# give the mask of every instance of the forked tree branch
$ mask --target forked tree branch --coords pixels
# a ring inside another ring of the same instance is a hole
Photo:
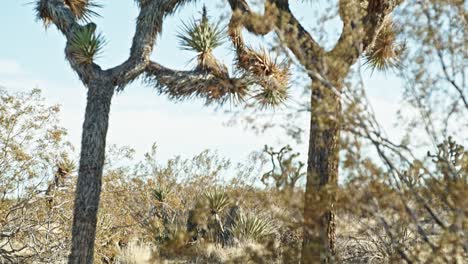
[[[92,78],[110,78],[113,84],[121,89],[127,84],[142,74],[149,62],[149,58],[154,46],[157,35],[161,32],[162,28],[163,20],[167,15],[173,13],[179,6],[196,0],[156,0],[152,1],[144,0],[137,0],[140,10],[137,20],[136,31],[133,40],[129,58],[121,64],[104,72],[96,63],[86,64],[81,64],[76,61],[71,53],[69,46],[76,32],[86,27],[79,24],[75,15],[65,2],[60,0],[38,0],[37,7],[38,17],[46,20],[54,24],[63,34],[67,40],[66,56],[72,67],[78,74],[85,84]]]
[[[243,49],[237,49],[243,58],[238,58],[237,66],[241,70],[239,77],[231,77],[227,74],[221,75],[209,70],[178,71],[170,69],[150,60],[157,36],[161,33],[163,22],[166,16],[173,13],[179,6],[196,0],[136,0],[140,10],[138,17],[129,57],[124,62],[117,66],[104,71],[91,60],[87,63],[80,63],[71,48],[73,42],[79,32],[84,31],[95,35],[96,24],[92,23],[82,26],[79,15],[66,2],[59,0],[38,0],[36,9],[39,17],[46,22],[55,24],[67,39],[66,55],[68,60],[86,86],[93,80],[100,80],[111,84],[109,88],[123,89],[127,84],[144,74],[147,82],[156,87],[160,93],[168,94],[170,98],[179,100],[193,96],[204,97],[208,103],[215,101],[223,103],[229,99],[244,100],[249,90],[253,88],[252,96],[265,106],[281,103],[287,96],[286,92],[288,77],[287,68],[277,64],[265,53],[256,52],[242,44]],[[268,33],[273,27],[265,28],[257,27],[257,22],[262,19],[257,19],[245,21],[253,31]],[[85,9],[93,5],[85,1],[80,12],[94,13]]]
[[[164,19],[167,15],[171,14],[177,10],[177,8],[184,4],[191,2],[196,0],[158,0],[160,1],[137,0],[140,8],[140,12],[137,19],[136,31],[133,39],[129,58],[121,64],[113,68],[108,70],[115,85],[122,89],[127,84],[135,79],[141,74],[142,74],[149,63],[149,58],[153,50],[153,49],[157,35],[161,33]]]
[[[308,70],[317,70],[320,66],[324,54],[324,50],[315,40],[292,13],[289,6],[289,0],[273,0],[276,7],[280,10],[278,20],[275,22],[280,34],[288,47],[302,65]]]
[[[404,0],[368,0],[365,7],[362,6],[362,0],[340,0],[340,16],[343,22],[343,31],[336,45],[331,51],[327,53],[327,57],[334,59],[338,59],[349,65],[353,65],[364,52],[373,45],[380,31],[391,13]]]
[[[250,29],[261,34],[268,33],[273,27],[265,24],[257,26],[256,21],[262,21],[261,17],[255,16],[245,17],[240,10],[251,12],[247,4],[243,1],[237,2],[230,1],[236,8],[231,18],[228,31],[236,52],[236,59],[235,66],[238,70],[236,75],[232,77],[226,72],[217,75],[216,70],[210,67],[199,67],[190,71],[180,71],[167,68],[155,62],[151,62],[147,65],[145,73],[145,81],[157,89],[160,93],[168,95],[171,99],[180,100],[193,97],[205,97],[207,105],[213,102],[224,103],[229,100],[237,102],[249,99],[254,99],[264,107],[272,106],[281,103],[286,99],[289,74],[287,66],[271,58],[265,50],[259,52],[249,47],[245,43],[241,32],[245,23],[251,25]],[[212,64],[223,65],[212,56]]]

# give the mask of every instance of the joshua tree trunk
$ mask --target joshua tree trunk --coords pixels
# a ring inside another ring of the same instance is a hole
[[[94,241],[96,230],[97,216],[101,190],[101,184],[105,154],[106,136],[108,128],[109,116],[111,101],[114,91],[114,87],[111,83],[97,80],[91,83],[88,87],[87,105],[86,109],[82,135],[81,152],[78,177],[75,200],[74,217],[73,216],[72,244],[71,253],[69,257],[69,263],[83,264],[84,263],[93,263],[93,257]]]
[[[339,146],[339,138],[340,134],[339,123],[341,108],[340,98],[330,89],[321,85],[319,81],[314,81],[312,86],[311,107],[311,117],[308,160],[306,192],[305,193],[304,218],[304,237],[302,253],[302,257],[303,263],[326,263],[333,262],[335,254],[335,218],[333,207],[338,178]]]

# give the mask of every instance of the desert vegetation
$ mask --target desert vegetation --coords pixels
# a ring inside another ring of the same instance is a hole
[[[468,122],[467,86],[466,9],[462,0],[427,0],[422,1],[376,0],[303,1],[306,6],[323,5],[312,29],[306,29],[286,0],[247,1],[228,0],[228,14],[215,21],[205,6],[190,20],[186,20],[177,35],[181,49],[194,52],[194,69],[183,70],[172,69],[150,59],[166,18],[192,2],[188,0],[137,0],[138,16],[129,57],[119,65],[105,70],[95,62],[106,41],[93,20],[99,13],[101,1],[75,0],[36,0],[34,10],[46,27],[56,27],[66,40],[65,57],[88,92],[80,149],[67,142],[67,130],[61,126],[58,117],[60,107],[47,105],[38,89],[16,94],[0,87],[0,262],[5,263],[462,263],[468,262],[468,150],[466,146]],[[132,147],[105,144],[112,99],[116,91],[125,96],[125,86],[138,80],[174,101],[202,100],[221,109],[226,103],[238,106],[231,114],[232,120],[262,132],[278,131],[291,142],[307,142],[307,158],[290,146],[268,146],[251,153],[244,163],[235,164],[209,149],[189,159],[178,156],[165,162],[159,161],[157,144],[153,144],[141,160],[136,160]],[[403,90],[398,105],[397,137],[386,133],[370,102],[363,73],[384,72],[400,79]],[[332,46],[323,26],[333,19],[340,20],[341,32]],[[232,70],[214,55],[214,50],[228,44],[233,54]],[[260,49],[245,40],[264,36]],[[285,118],[264,118],[275,113]]]
[[[132,148],[111,145],[107,150],[95,246],[94,263],[299,263],[302,239],[303,206],[305,167],[289,146],[275,151],[271,146],[250,155],[248,162],[236,165],[208,150],[188,159],[177,157],[162,164],[157,161],[157,145],[152,147],[141,161],[134,160]],[[345,159],[344,170],[350,171],[349,179],[339,186],[337,203],[337,253],[341,263],[387,263],[402,262],[463,263],[466,259],[466,172],[468,167],[466,150],[450,138],[438,145],[437,153],[427,153],[428,165],[416,160],[405,170],[394,168],[387,170],[368,159],[351,161]],[[60,127],[57,119],[58,107],[45,105],[38,89],[27,93],[11,94],[1,89],[2,111],[2,155],[1,244],[1,260],[5,263],[61,263],[66,261],[71,241],[70,232],[72,222],[74,189],[76,182],[76,162],[73,156],[73,147],[65,142],[66,130]],[[393,185],[393,177],[400,177]]]

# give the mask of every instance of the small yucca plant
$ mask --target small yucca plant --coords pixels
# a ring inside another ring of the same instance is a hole
[[[158,201],[161,202],[166,202],[168,197],[172,192],[168,187],[161,186],[155,188],[152,193],[154,198]]]
[[[274,230],[273,226],[268,219],[262,218],[258,216],[254,215],[247,215],[241,214],[237,221],[234,225],[232,229],[233,234],[238,238],[244,239],[248,239],[256,241],[260,240],[272,234]]]
[[[231,202],[227,194],[224,192],[219,191],[215,190],[215,191],[208,192],[204,194],[205,197],[208,203],[209,208],[212,214],[218,214],[220,213],[227,207],[231,204]]]
[[[70,43],[70,50],[72,55],[76,61],[80,64],[91,64],[96,57],[100,54],[105,43],[105,41],[101,34],[95,34],[96,26],[94,23],[91,23],[81,29],[76,31]]]
[[[393,68],[398,67],[400,62],[399,57],[404,49],[404,45],[397,44],[396,37],[396,29],[394,24],[388,21],[384,26],[379,32],[376,39],[374,45],[365,53],[366,64],[369,65],[372,70],[387,71]]]

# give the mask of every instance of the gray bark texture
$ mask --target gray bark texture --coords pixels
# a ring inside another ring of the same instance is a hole
[[[108,127],[111,101],[114,91],[114,86],[108,82],[96,80],[90,83],[88,90],[87,103],[83,127],[78,179],[77,183],[74,209],[71,252],[69,256],[69,263],[77,264],[86,263],[93,263],[94,241],[96,232],[97,216],[100,198],[103,169],[105,156],[106,138]]]

